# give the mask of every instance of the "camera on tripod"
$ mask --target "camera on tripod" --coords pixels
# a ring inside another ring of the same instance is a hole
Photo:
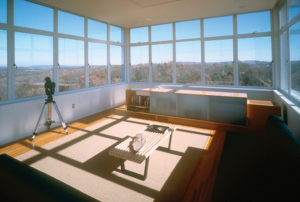
[[[61,124],[64,129],[66,134],[68,134],[68,131],[66,123],[64,122],[60,112],[56,103],[53,98],[53,96],[55,92],[55,82],[52,82],[50,78],[48,77],[46,77],[44,86],[45,88],[45,92],[47,96],[47,100],[46,98],[41,112],[31,139],[33,140],[37,134],[38,127],[41,120],[42,115],[45,109],[46,105],[48,106],[48,118],[46,124],[48,127],[49,130],[51,125],[51,124],[55,122],[52,119],[52,104],[53,104],[61,122]]]

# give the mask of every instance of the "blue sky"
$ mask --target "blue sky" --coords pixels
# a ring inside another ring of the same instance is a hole
[[[16,32],[15,35],[15,64],[19,67],[29,66],[34,65],[53,65],[53,46],[52,37],[48,36],[38,35]]]
[[[5,0],[4,1],[2,0],[0,2],[0,22],[2,23],[6,23],[7,21],[7,1]]]
[[[292,26],[290,30],[290,38],[289,38],[292,43],[290,43],[290,59],[295,61],[300,60],[300,22],[298,22]]]
[[[88,58],[88,62],[90,66],[97,65],[107,65],[107,45],[105,44],[95,43],[93,42],[89,42],[88,47],[88,52],[89,56]]]
[[[6,66],[7,64],[7,39],[6,41],[7,36],[7,32],[3,30],[0,30],[0,66]]]

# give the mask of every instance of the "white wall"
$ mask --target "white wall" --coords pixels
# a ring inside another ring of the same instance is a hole
[[[125,103],[125,91],[127,87],[126,83],[121,85],[116,85],[94,89],[73,93],[69,93],[62,95],[54,96],[54,98],[65,122],[68,123],[92,114],[99,112],[121,105]],[[4,105],[0,105],[0,146],[26,137],[31,137],[44,103],[44,99],[39,99]],[[45,124],[47,119],[47,108],[46,108],[39,126],[38,133],[39,133],[47,129]],[[61,124],[54,108],[52,110],[52,116],[55,123],[50,127],[55,127]],[[72,108],[72,104],[75,104],[75,109]]]
[[[266,90],[240,89],[224,88],[198,87],[175,85],[168,86],[164,85],[137,84],[122,84],[84,91],[55,96],[54,98],[56,101],[65,122],[68,123],[92,114],[99,112],[121,105],[125,103],[125,89],[130,88],[159,87],[166,88],[195,89],[204,90],[229,91],[234,92],[244,92],[248,94],[248,99],[272,100],[281,106],[285,105],[287,110],[288,120],[288,125],[296,137],[300,140],[300,108],[282,96],[278,91]],[[35,126],[44,103],[44,99],[40,99],[4,105],[0,105],[0,146],[26,137],[31,137]],[[45,125],[47,117],[47,108],[46,108],[37,133],[39,133],[47,129],[46,125]],[[53,118],[56,122],[51,126],[54,127],[60,125],[58,117],[53,107]],[[72,108],[72,104],[75,104],[75,109]]]

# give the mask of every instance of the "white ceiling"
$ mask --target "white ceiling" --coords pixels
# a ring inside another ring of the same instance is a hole
[[[34,0],[34,1],[43,3],[54,7],[102,21],[119,26],[126,27],[135,27],[154,24],[160,24],[170,22],[209,17],[222,16],[231,14],[248,12],[269,9],[273,8],[278,0]]]

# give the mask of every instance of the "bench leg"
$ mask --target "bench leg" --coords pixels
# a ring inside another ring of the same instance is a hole
[[[130,176],[133,177],[143,180],[145,180],[147,178],[149,163],[149,158],[151,157],[148,157],[147,159],[146,157],[144,171],[144,175],[142,175],[138,173],[132,172],[134,171],[126,170],[125,167],[125,163],[124,165],[125,160],[121,159],[120,160],[121,170],[118,171],[122,173]]]
[[[150,156],[148,157],[147,158],[145,163],[144,174],[143,178],[146,179],[147,177],[149,164],[149,160]]]
[[[175,132],[176,128],[173,128],[171,133],[169,137],[169,140],[168,149],[171,150],[171,145],[173,133]]]
[[[124,171],[125,171],[125,163],[124,165],[125,160],[121,159],[120,160],[121,170]]]

